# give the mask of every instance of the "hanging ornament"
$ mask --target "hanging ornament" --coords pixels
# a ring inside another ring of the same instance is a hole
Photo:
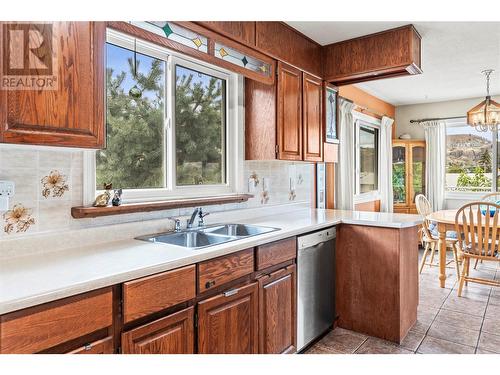
[[[129,96],[130,96],[135,99],[138,99],[142,97],[142,90],[136,85],[138,84],[134,84],[134,85],[129,91]],[[135,81],[137,82],[137,52],[136,39],[134,39],[134,69],[133,76]]]

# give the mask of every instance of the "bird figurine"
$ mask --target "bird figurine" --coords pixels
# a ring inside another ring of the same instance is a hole
[[[115,206],[120,206],[122,202],[122,197],[121,199],[122,193],[122,189],[115,189],[114,192],[114,196],[112,200],[112,205]]]

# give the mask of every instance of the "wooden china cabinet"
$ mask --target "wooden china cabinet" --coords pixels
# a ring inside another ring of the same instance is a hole
[[[415,202],[416,195],[421,194],[425,194],[425,174],[426,166],[425,153],[426,145],[424,140],[393,140],[392,151],[393,194],[394,213],[417,213]]]

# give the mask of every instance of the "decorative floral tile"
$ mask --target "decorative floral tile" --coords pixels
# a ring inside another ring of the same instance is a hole
[[[43,197],[48,198],[52,193],[52,197],[62,197],[66,191],[69,191],[69,187],[67,181],[67,177],[59,172],[58,170],[52,170],[49,175],[42,177],[41,182],[43,187],[42,194]]]
[[[16,233],[25,232],[29,229],[31,225],[35,224],[35,220],[32,216],[32,210],[25,207],[21,204],[15,204],[12,209],[8,211],[3,214],[3,218],[5,222],[4,228],[4,232],[8,234],[13,233],[15,228]]]

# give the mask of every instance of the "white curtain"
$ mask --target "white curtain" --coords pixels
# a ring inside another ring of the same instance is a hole
[[[337,209],[353,210],[354,206],[353,203],[355,191],[354,186],[354,167],[355,163],[354,156],[355,151],[354,136],[354,120],[352,111],[356,105],[351,102],[340,98],[339,104],[339,151],[338,178],[336,178],[336,189],[337,195],[336,199]]]
[[[380,154],[380,179],[381,185],[379,188],[381,196],[381,212],[393,212],[393,196],[392,173],[392,125],[394,120],[384,115],[381,120],[381,131]]]
[[[444,205],[445,163],[446,138],[445,127],[445,123],[442,121],[427,121],[420,124],[425,127],[424,128],[426,144],[426,193],[427,197],[431,203],[434,211],[443,209]]]

